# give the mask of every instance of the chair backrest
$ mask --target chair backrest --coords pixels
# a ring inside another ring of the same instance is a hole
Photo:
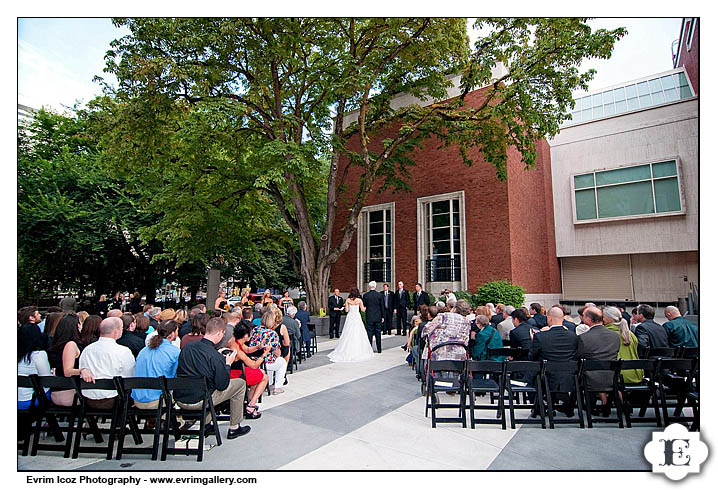
[[[195,389],[199,386],[203,386],[206,395],[209,395],[208,391],[207,382],[206,378],[202,376],[196,377],[186,377],[166,378],[166,384],[167,390],[171,391],[177,389],[182,389],[195,388]]]
[[[52,389],[57,391],[64,390],[74,390],[76,386],[75,382],[72,377],[54,376],[37,376],[37,380],[39,384],[39,387]]]
[[[432,373],[436,371],[454,372],[461,373],[465,371],[465,361],[451,360],[443,360],[433,361],[429,359],[427,367],[427,372]]]
[[[439,349],[449,346],[458,346],[464,349],[468,358],[468,346],[462,342],[456,341],[446,341],[448,342],[443,342],[436,345],[432,348],[430,344],[428,350],[429,354],[435,352]]]
[[[83,398],[88,398],[82,394],[82,390],[112,390],[114,391],[118,388],[114,379],[95,379],[95,382],[93,383],[82,380],[78,377],[71,378],[75,381],[75,388],[78,395],[81,399]]]
[[[546,361],[545,366],[545,373],[564,373],[577,374],[579,371],[579,365],[578,361]]]
[[[692,370],[696,361],[695,359],[658,359],[657,364],[657,371],[667,370],[672,372],[676,372],[680,371],[687,372]]]
[[[647,355],[648,358],[671,358],[675,357],[676,352],[676,348],[649,348]]]
[[[487,354],[490,357],[494,357],[501,356],[517,358],[521,357],[524,353],[525,349],[517,348],[504,347],[502,348],[492,348],[488,349]]]
[[[307,323],[307,327],[310,332],[311,332],[315,331],[315,324],[313,323]]]
[[[658,361],[654,359],[637,359],[633,360],[620,360],[620,370],[643,370],[645,374],[649,375],[654,372]]]
[[[506,361],[506,373],[512,373],[519,372],[533,374],[541,374],[545,361]]]
[[[503,374],[506,363],[499,361],[483,360],[479,361],[475,360],[468,360],[466,366],[467,372],[472,373],[480,373]]]
[[[593,360],[583,359],[581,363],[582,369],[584,371],[606,371],[610,370],[613,371],[620,370],[620,362],[617,360]]]
[[[510,340],[506,339],[502,339],[502,343],[505,347],[509,347],[510,345]]]
[[[677,357],[687,359],[691,359],[698,358],[700,351],[699,347],[680,347],[678,353]]]

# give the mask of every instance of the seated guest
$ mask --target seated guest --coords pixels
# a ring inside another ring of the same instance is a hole
[[[499,323],[505,319],[504,313],[505,309],[505,304],[499,303],[495,306],[496,313],[490,317],[490,323],[496,328]]]
[[[521,308],[516,308],[511,314],[514,327],[509,334],[510,346],[513,348],[520,348],[524,349],[524,352],[520,358],[515,360],[527,360],[528,353],[532,344],[532,330],[534,327],[528,323],[528,318],[526,312]]]
[[[139,336],[135,334],[136,323],[134,317],[130,314],[123,314],[121,318],[123,325],[123,332],[121,337],[117,340],[117,344],[122,345],[130,349],[135,359],[139,353],[145,346],[144,336]]]
[[[603,319],[606,329],[616,333],[620,337],[621,341],[617,357],[618,359],[633,360],[639,359],[637,350],[638,346],[638,341],[636,337],[630,330],[626,321],[617,307],[607,307],[603,309]],[[643,380],[643,370],[621,370],[625,382],[630,384],[639,383]]]
[[[253,318],[252,323],[258,327],[261,323],[261,319],[264,313],[264,309],[261,304],[262,303],[257,302],[254,306]]]
[[[221,340],[214,346],[218,350],[226,348],[228,342],[233,336],[233,330],[234,324],[230,322],[232,322],[232,318],[231,313],[224,311],[217,311],[214,313],[218,313],[218,317],[221,318],[225,325],[225,333]]]
[[[609,330],[603,324],[603,314],[596,306],[585,308],[583,314],[583,323],[588,327],[588,331],[578,336],[578,345],[575,360],[583,359],[608,361],[617,359],[621,341],[619,337]],[[613,373],[609,371],[592,371],[586,373],[586,389],[590,392],[599,392],[603,405],[604,416],[611,410],[607,401],[606,392],[611,391],[613,384]]]
[[[288,367],[290,360],[290,349],[291,341],[289,336],[289,332],[286,326],[282,323],[283,317],[282,311],[274,304],[270,304],[269,309],[275,316],[275,326],[274,330],[279,337],[281,346],[281,355],[285,360]],[[286,383],[286,371],[285,373],[285,385]]]
[[[488,349],[501,349],[503,345],[500,335],[494,326],[490,324],[489,319],[486,315],[476,315],[476,325],[478,331],[471,331],[471,338],[475,341],[471,351],[471,357],[475,360],[484,360],[503,361],[505,356],[488,356]]]
[[[148,333],[155,329],[159,327],[160,316],[163,311],[158,307],[153,307],[147,311],[147,315],[149,319],[150,325],[149,325],[152,330],[148,330]]]
[[[116,376],[133,377],[135,372],[135,359],[130,349],[117,343],[123,332],[123,324],[121,319],[116,317],[108,317],[100,323],[100,338],[82,350],[79,363],[81,376],[85,381],[94,383],[94,379],[110,379]],[[118,393],[114,390],[97,390],[91,389],[82,391],[88,399],[87,403],[92,408],[100,409],[113,407]]]
[[[245,413],[248,418],[255,419],[262,415],[258,411],[257,403],[260,396],[266,387],[268,382],[268,376],[261,368],[262,363],[269,354],[271,350],[271,346],[267,345],[263,348],[259,345],[252,347],[245,345],[249,340],[250,331],[245,324],[240,324],[235,325],[233,332],[233,337],[228,343],[227,347],[235,351],[237,356],[231,367],[230,374],[231,378],[241,377],[243,372],[246,383],[250,390],[249,395],[249,401]],[[246,354],[257,352],[261,356],[255,359],[251,358]]]
[[[547,326],[547,320],[546,316],[542,312],[543,308],[541,304],[537,303],[530,303],[530,311],[531,317],[527,322],[538,329],[542,328]]]
[[[96,341],[97,341],[100,335],[100,325],[102,320],[99,315],[90,315],[83,323],[81,331],[80,330],[79,346],[81,350]]]
[[[466,317],[470,312],[470,307],[467,300],[458,300],[453,312],[441,313],[422,328],[421,336],[427,338],[427,346],[422,354],[422,359],[428,359],[428,350],[431,349],[431,360],[465,360],[467,357],[467,350],[458,345],[452,345],[435,348],[437,345],[447,342],[460,342],[468,347],[470,331],[470,322]]]
[[[589,327],[583,323],[583,314],[587,307],[583,306],[584,307],[579,307],[577,311],[579,320],[577,324],[576,323],[576,328],[575,332],[577,335],[581,335],[585,333],[589,330]]]
[[[184,349],[187,345],[191,343],[200,341],[204,338],[206,331],[206,326],[210,320],[209,315],[200,313],[194,319],[192,327],[192,331],[181,339],[181,349]]]
[[[59,323],[56,329],[52,344],[48,352],[48,358],[51,367],[55,369],[55,376],[64,377],[78,376],[80,374],[79,363],[79,358],[81,353],[79,317],[73,314],[67,314]],[[75,389],[73,389],[55,391],[51,390],[51,400],[55,405],[64,406],[72,406],[75,394]]]
[[[267,310],[261,318],[262,324],[253,328],[250,334],[249,347],[268,346],[272,348],[265,358],[265,366],[269,378],[268,381],[273,394],[280,394],[285,391],[274,383],[281,384],[284,379],[287,368],[287,362],[281,355],[281,347],[280,338],[275,329],[276,316],[273,311]]]
[[[112,309],[110,310],[109,310],[106,317],[109,318],[114,317],[119,318],[122,316],[123,312],[119,309]]]
[[[669,321],[663,324],[663,328],[667,331],[669,345],[672,347],[699,347],[698,326],[682,317],[679,310],[674,306],[667,306],[665,309],[665,316]]]
[[[564,317],[564,312],[562,308],[555,306],[549,310],[547,317],[548,326],[534,334],[528,357],[532,361],[569,361],[574,360],[578,346],[578,336],[563,325]],[[561,393],[574,392],[573,377],[570,373],[552,373],[547,373],[550,390]],[[572,404],[567,404],[561,410],[572,417]]]
[[[574,333],[576,333],[576,329],[577,325],[575,324],[571,315],[572,312],[570,306],[557,304],[553,306],[561,308],[564,314],[563,321],[563,326],[564,326]]]
[[[421,321],[421,317],[418,315],[414,315],[410,322],[410,329],[407,336],[406,343],[401,348],[410,352],[411,357],[407,358],[407,362],[411,363],[414,358],[414,348],[416,343],[414,339],[418,337],[417,332],[419,328]]]
[[[422,364],[422,363],[418,361],[421,353],[420,349],[421,347],[422,331],[426,324],[428,324],[438,313],[438,306],[427,307],[426,305],[421,305],[419,309],[419,314],[418,316],[420,320],[416,327],[416,331],[413,337],[412,343],[413,345],[411,350],[413,359],[417,360],[417,365]],[[432,307],[435,314],[432,316]]]
[[[143,347],[136,359],[135,376],[156,378],[162,376],[169,378],[176,377],[180,349],[171,343],[177,337],[178,325],[174,320],[166,320],[161,323],[156,333],[150,340],[148,346]],[[158,407],[161,390],[143,389],[133,389],[131,395],[135,405],[141,409],[154,409]]]
[[[636,316],[640,324],[636,326],[634,332],[638,340],[639,346],[646,351],[651,348],[665,348],[670,347],[668,340],[667,330],[653,320],[655,315],[655,310],[649,305],[642,304],[638,306]]]
[[[225,401],[230,399],[230,427],[227,434],[229,440],[246,434],[250,431],[250,427],[240,425],[244,415],[244,399],[246,388],[246,383],[242,378],[230,379],[230,366],[234,361],[237,354],[233,351],[224,356],[216,350],[215,345],[224,337],[225,325],[221,319],[213,318],[207,322],[204,336],[200,341],[191,343],[182,349],[178,358],[177,377],[205,377],[215,407]],[[174,390],[173,397],[180,407],[189,410],[201,410],[204,386],[198,385],[192,388]],[[211,419],[211,414],[207,413],[207,417],[204,423],[208,424]],[[205,425],[205,430],[212,428]]]
[[[308,327],[309,323],[311,323],[310,315],[307,309],[307,305],[305,301],[300,301],[298,304],[298,310],[294,318],[300,322],[300,326],[302,335],[302,339],[305,345],[307,358],[311,357],[311,332]]]
[[[52,374],[47,354],[44,349],[46,345],[46,340],[37,326],[33,324],[30,328],[25,328],[22,333],[18,332],[17,339],[17,372],[18,376],[28,376],[32,374],[36,374],[40,376],[49,376]],[[18,387],[17,391],[18,409],[29,409],[32,402],[33,388],[22,388]]]
[[[83,311],[78,312],[77,314],[80,324],[82,324],[89,315],[89,313],[88,312],[83,310]]]
[[[286,307],[286,312],[283,316],[282,320],[282,324],[286,327],[288,332],[289,332],[290,336],[294,338],[295,344],[292,348],[296,351],[296,350],[301,348],[302,338],[302,333],[301,328],[298,322],[295,317],[298,310],[294,305],[290,305]]]
[[[630,328],[631,324],[631,315],[626,311],[626,307],[625,303],[619,303],[613,306],[617,307],[620,310],[622,318],[624,318],[629,326]]]
[[[178,338],[182,338],[188,334],[192,331],[192,324],[196,316],[201,313],[201,309],[195,306],[190,312],[186,320],[183,321],[180,325],[178,333]]]
[[[44,336],[46,337],[47,345],[51,344],[57,326],[60,320],[65,316],[66,312],[53,312],[47,314],[45,319]]]
[[[513,319],[511,315],[515,309],[512,305],[505,305],[502,315],[503,319],[498,323],[497,328],[502,340],[509,340],[510,331],[514,329]]]

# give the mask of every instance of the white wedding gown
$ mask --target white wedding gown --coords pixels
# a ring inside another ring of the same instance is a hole
[[[373,357],[373,350],[368,338],[367,332],[361,317],[359,305],[350,305],[348,314],[339,341],[334,350],[327,357],[333,362],[356,362],[365,361]]]

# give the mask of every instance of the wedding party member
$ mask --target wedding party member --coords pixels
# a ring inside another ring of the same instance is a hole
[[[329,318],[329,338],[331,339],[339,337],[339,330],[342,311],[344,308],[344,300],[340,295],[339,289],[335,289],[334,294],[330,297],[328,302]]]
[[[413,299],[413,302],[415,314],[418,314],[420,306],[423,305],[430,306],[429,302],[430,304],[428,293],[422,289],[422,285],[418,282],[415,286],[415,291]]]
[[[357,288],[352,288],[345,306],[347,313],[346,319],[343,331],[335,348],[328,356],[329,360],[333,362],[359,362],[371,359],[374,355],[370,338],[367,338],[368,328],[365,326],[361,316],[361,311],[367,312],[367,310]],[[377,329],[378,341],[381,336]],[[375,295],[380,298],[379,294],[374,291]]]
[[[129,312],[134,315],[141,312],[142,308],[141,301],[141,297],[139,292],[135,292],[132,297],[129,304]]]
[[[278,300],[278,305],[281,310],[286,314],[287,308],[294,305],[293,299],[289,296],[289,291],[285,290],[282,297]]]
[[[382,333],[387,335],[391,334],[392,323],[394,312],[394,293],[389,288],[389,284],[385,283],[383,287],[382,296]],[[397,326],[397,335],[399,335],[401,330],[399,326]]]
[[[382,295],[376,291],[376,282],[372,280],[369,284],[369,291],[363,295],[362,299],[365,309],[366,329],[370,344],[373,336],[376,340],[377,353],[382,353],[381,342],[381,334],[383,321],[382,317],[383,307],[383,302]]]
[[[97,315],[104,319],[106,316],[109,309],[109,303],[107,299],[106,295],[102,294],[99,298],[99,300],[96,306],[96,311]]]
[[[274,301],[271,296],[271,291],[269,290],[265,290],[262,297],[260,302],[263,308],[270,304],[274,303]]]
[[[239,323],[234,327],[233,334],[233,338],[228,342],[227,347],[235,351],[237,356],[234,363],[231,365],[230,378],[234,379],[244,375],[245,382],[249,388],[249,401],[245,411],[245,417],[252,419],[259,418],[261,415],[258,410],[257,403],[259,398],[268,384],[268,376],[261,368],[262,364],[271,351],[271,345],[266,345],[262,350],[261,345],[253,347],[249,347],[245,344],[249,341],[250,335],[250,330],[245,324]],[[256,352],[261,355],[255,359],[251,358],[246,354]]]
[[[244,398],[246,390],[246,382],[240,378],[230,379],[230,366],[234,362],[236,355],[234,351],[224,356],[215,349],[215,345],[225,336],[225,324],[220,318],[213,318],[207,324],[203,339],[198,342],[192,343],[183,349],[178,357],[177,378],[204,376],[215,406],[230,399],[230,426],[226,436],[229,440],[246,434],[250,431],[250,427],[240,425],[244,415]],[[202,406],[201,399],[203,395],[204,387],[200,385],[192,388],[173,391],[173,398],[183,408],[189,410],[201,410]],[[208,412],[205,424],[209,423],[212,415]],[[205,425],[205,430],[212,428]]]
[[[162,376],[169,378],[176,377],[180,349],[172,343],[178,332],[178,324],[173,320],[168,320],[161,323],[155,335],[149,340],[149,344],[141,350],[137,357],[135,375],[139,377],[150,377],[155,378]],[[136,406],[141,409],[157,409],[162,390],[142,389],[133,389],[131,395]]]
[[[57,327],[53,342],[48,352],[48,357],[51,367],[55,369],[55,376],[64,377],[76,376],[80,374],[79,363],[79,358],[81,354],[79,324],[79,318],[71,314],[65,316],[60,322]],[[73,402],[75,394],[75,389],[51,391],[51,400],[55,405],[64,406],[71,406]]]
[[[221,310],[225,310],[227,306],[226,293],[226,292],[222,290],[218,292],[218,296],[215,301],[214,308],[215,311]]]
[[[116,309],[121,311],[123,303],[122,297],[120,292],[116,292],[114,295],[112,300],[109,306],[110,309]]]
[[[88,382],[92,382],[96,379],[113,378],[114,376],[133,377],[135,373],[135,358],[127,347],[117,344],[116,340],[121,337],[123,330],[123,324],[121,318],[111,317],[102,321],[100,325],[100,338],[82,351],[79,364],[81,377]],[[88,398],[88,405],[93,408],[112,408],[118,393],[114,390],[91,390],[83,390],[83,394]]]
[[[410,302],[409,293],[404,288],[404,283],[400,280],[397,285],[397,289],[394,294],[395,303],[394,306],[394,312],[396,315],[397,331],[397,335],[400,328],[403,336],[407,333],[407,309]]]

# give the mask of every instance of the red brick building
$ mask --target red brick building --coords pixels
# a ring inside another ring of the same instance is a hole
[[[684,18],[677,46],[674,47],[674,68],[685,67],[686,73],[697,96],[699,93],[699,18]]]
[[[410,170],[412,191],[397,193],[386,192],[371,194],[360,216],[359,227],[351,246],[332,269],[331,286],[345,293],[355,286],[364,292],[370,280],[389,283],[393,290],[400,279],[411,292],[415,283],[422,283],[427,291],[437,294],[443,287],[474,292],[478,286],[490,280],[507,279],[525,288],[528,298],[547,301],[560,298],[561,282],[555,246],[550,151],[546,141],[539,141],[536,169],[525,171],[517,150],[511,149],[508,155],[508,181],[498,181],[494,168],[483,159],[477,149],[471,151],[474,166],[465,165],[457,149],[439,149],[439,140],[428,140],[410,156],[417,165]],[[358,187],[359,170],[355,166],[348,171],[347,196],[355,195]],[[343,208],[338,214],[332,244],[337,243],[349,212]],[[382,140],[391,135],[392,127],[372,137],[373,150],[379,150]],[[478,105],[481,99],[481,89],[467,95],[467,104]],[[340,162],[340,176],[348,163],[345,159]],[[349,144],[359,151],[356,139]]]

